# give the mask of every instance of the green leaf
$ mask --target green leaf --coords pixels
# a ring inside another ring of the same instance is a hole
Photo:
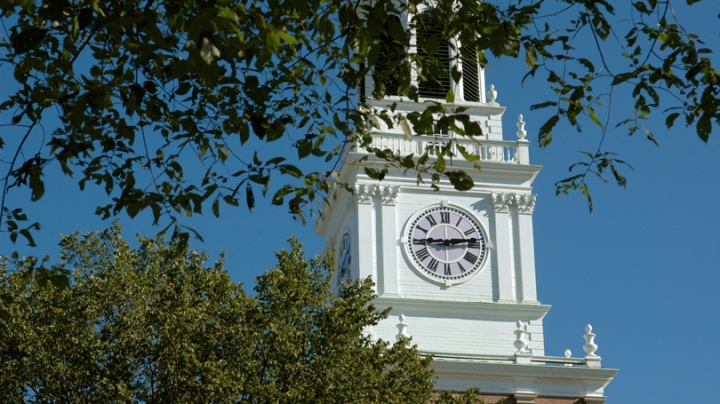
[[[247,206],[250,211],[255,207],[255,199],[253,191],[251,186],[249,182],[246,186],[246,202]]]
[[[712,123],[710,119],[710,114],[705,113],[700,116],[697,122],[696,126],[698,135],[703,142],[707,143],[709,139],[709,135],[711,134],[712,130]]]
[[[404,117],[400,117],[402,118],[399,118],[399,125],[403,131],[404,135],[404,140],[409,141],[413,140],[412,139],[412,132],[410,127],[407,121]]]
[[[529,68],[531,68],[538,65],[537,53],[536,49],[532,45],[528,43],[524,43],[524,46],[526,54],[525,61],[525,65]]]
[[[592,212],[593,208],[592,199],[587,184],[583,183],[581,186],[581,190],[587,201],[589,211]]]
[[[287,164],[283,164],[285,165],[279,165],[278,168],[282,174],[290,175],[296,178],[300,178],[303,174],[301,170],[295,166],[293,165]]]
[[[445,99],[447,103],[454,103],[455,99],[455,95],[453,91],[451,90],[449,90],[447,94]]]
[[[276,33],[272,32],[268,32],[267,31],[265,44],[269,51],[273,53],[277,53],[279,49],[280,45],[280,38]]]
[[[552,140],[552,128],[556,125],[560,118],[559,115],[554,115],[545,122],[540,128],[538,137],[539,139],[539,146],[542,147],[549,145]]]
[[[444,172],[444,174],[449,180],[456,190],[461,191],[466,191],[472,189],[474,185],[473,180],[465,171],[458,170],[454,171]]]
[[[11,35],[11,42],[16,54],[23,54],[37,47],[44,39],[49,30],[32,27],[27,27],[18,34],[16,35]]]
[[[436,158],[437,156],[437,161],[434,166],[435,171],[441,174],[445,171],[446,163],[442,153],[438,152]]]

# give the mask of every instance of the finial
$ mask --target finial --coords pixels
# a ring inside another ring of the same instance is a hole
[[[516,336],[516,340],[513,345],[517,348],[516,355],[521,354],[526,354],[529,352],[525,349],[528,345],[528,341],[524,337],[526,332],[523,324],[519,319],[516,324],[518,328],[513,332]]]
[[[497,92],[494,88],[494,85],[490,85],[490,89],[491,90],[487,91],[487,98],[489,103],[494,103],[497,98]]]
[[[572,353],[569,349],[566,349],[564,353],[565,357],[570,360]],[[565,363],[565,366],[568,367],[572,367],[572,363]]]
[[[597,351],[598,347],[594,342],[594,338],[596,337],[596,334],[592,333],[592,327],[589,323],[586,328],[586,333],[584,336],[586,343],[583,348],[587,354],[586,358],[589,357],[593,357],[598,356],[594,353]]]
[[[523,120],[523,116],[521,113],[518,118],[518,121],[516,125],[518,126],[518,130],[516,133],[519,139],[523,141],[527,134],[527,133],[525,129],[524,128],[526,123]]]
[[[401,337],[404,337],[409,338],[410,336],[407,330],[409,326],[405,322],[405,317],[402,313],[399,317],[400,323],[397,324],[397,325],[399,332],[395,339],[400,340]]]

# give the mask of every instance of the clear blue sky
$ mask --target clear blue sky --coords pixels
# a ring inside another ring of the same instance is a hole
[[[568,167],[580,157],[579,150],[595,151],[598,130],[587,123],[582,134],[566,128],[555,131],[553,144],[547,149],[538,149],[535,134],[549,114],[543,110],[530,112],[529,106],[547,95],[544,77],[527,82],[524,89],[519,84],[523,71],[522,63],[502,60],[486,71],[486,83],[496,85],[499,103],[508,108],[505,117],[505,139],[513,140],[517,115],[523,113],[531,142],[531,163],[544,166],[533,188],[538,197],[534,218],[538,295],[542,303],[553,305],[545,321],[546,354],[562,356],[565,349],[571,349],[574,356],[582,356],[584,325],[592,323],[604,366],[621,369],[607,390],[610,403],[666,403],[686,401],[689,393],[705,394],[719,383],[716,366],[720,361],[716,338],[719,334],[720,286],[720,215],[717,207],[720,200],[720,128],[716,127],[708,145],[702,143],[692,129],[680,127],[664,131],[664,119],[656,116],[648,122],[661,146],[657,147],[640,134],[628,138],[627,130],[609,130],[605,149],[616,151],[633,165],[636,171],[624,170],[628,180],[627,189],[593,180],[591,186],[595,209],[590,215],[582,195],[555,196],[554,182],[568,175]],[[253,286],[255,277],[274,265],[273,252],[285,246],[284,240],[294,233],[312,254],[321,252],[323,241],[312,233],[312,225],[303,226],[289,217],[285,207],[273,207],[258,198],[258,207],[252,215],[245,209],[223,209],[221,220],[206,214],[187,223],[202,232],[206,243],[192,242],[195,248],[207,250],[214,261],[222,251],[227,252],[227,267],[233,279]],[[31,253],[57,255],[58,234],[102,229],[110,224],[92,215],[95,206],[103,203],[104,192],[93,187],[81,194],[73,179],[52,175],[47,177],[48,189],[44,199],[25,208],[45,226],[37,239],[41,247]],[[709,44],[717,41],[720,30],[716,17],[720,7],[710,0],[685,21],[694,29],[703,29]],[[121,216],[126,237],[154,232],[147,214],[132,220]],[[630,107],[621,94],[614,99],[616,123]],[[6,237],[0,240],[0,252],[12,249]],[[701,16],[708,15],[706,24],[697,24]],[[4,149],[0,153],[5,160],[11,149]]]

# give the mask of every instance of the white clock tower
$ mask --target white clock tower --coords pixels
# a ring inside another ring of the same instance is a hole
[[[417,103],[393,95],[371,100],[372,76],[365,78],[366,104],[389,115],[424,110],[423,101],[444,102],[444,94],[452,88],[456,101],[447,108],[466,107],[465,113],[482,127],[483,135],[471,139],[441,132],[433,136],[413,135],[409,141],[401,128],[380,127],[373,134],[372,147],[418,156],[446,145],[451,139],[479,158],[479,162],[468,161],[455,152],[452,160],[446,161],[448,170],[465,170],[476,183],[470,191],[459,192],[447,181],[441,181],[437,193],[400,169],[390,169],[381,182],[365,175],[364,167],[384,168],[384,161],[358,147],[347,149],[342,157],[340,181],[348,184],[354,192],[341,191],[337,200],[328,207],[316,229],[337,252],[336,285],[344,279],[370,277],[375,281],[378,297],[376,306],[394,308],[391,317],[368,331],[377,339],[393,341],[402,335],[410,336],[423,354],[432,354],[438,378],[436,388],[440,390],[464,390],[473,385],[493,399],[513,397],[516,403],[605,403],[604,390],[618,370],[602,368],[590,325],[586,331],[585,357],[578,358],[547,356],[544,348],[543,319],[551,307],[539,302],[537,297],[532,218],[536,199],[530,186],[542,167],[530,164],[529,147],[521,115],[512,140],[504,140],[502,130],[503,107],[496,102],[497,93],[492,86],[485,92],[484,73],[476,61],[462,60],[463,81],[440,83],[448,88],[432,88],[416,82],[424,99]]]

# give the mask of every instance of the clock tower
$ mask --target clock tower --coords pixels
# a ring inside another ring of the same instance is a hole
[[[339,191],[337,199],[327,206],[315,230],[326,238],[327,247],[336,249],[338,266],[334,280],[335,288],[349,278],[373,278],[378,296],[376,307],[393,307],[392,317],[367,330],[376,339],[394,341],[401,336],[409,336],[423,354],[433,354],[438,390],[464,390],[473,385],[493,399],[513,397],[516,403],[605,403],[604,390],[618,370],[602,368],[591,327],[587,326],[584,358],[546,356],[544,344],[543,321],[551,306],[540,303],[537,296],[532,217],[536,201],[531,185],[542,167],[530,163],[529,148],[522,116],[517,119],[517,131],[505,140],[502,122],[505,109],[497,101],[497,93],[492,85],[486,92],[484,74],[476,58],[463,57],[457,69],[464,73],[460,82],[439,83],[447,88],[426,88],[413,77],[422,98],[417,103],[395,95],[372,100],[373,74],[365,78],[363,91],[368,107],[391,116],[425,111],[425,102],[442,103],[449,111],[463,106],[465,114],[482,128],[482,135],[468,138],[444,131],[431,135],[407,135],[400,126],[388,127],[381,121],[372,134],[372,148],[420,156],[427,151],[431,160],[440,148],[462,146],[471,158],[466,160],[459,152],[446,162],[446,170],[462,170],[472,177],[475,187],[460,193],[446,179],[439,182],[437,191],[397,168],[389,167],[382,181],[371,179],[363,168],[385,168],[385,162],[357,145],[344,151],[338,180],[348,185],[352,192]],[[455,102],[447,104],[444,98],[449,89],[455,93]]]

